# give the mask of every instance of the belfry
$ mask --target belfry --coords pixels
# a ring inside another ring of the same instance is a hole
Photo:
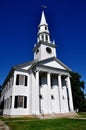
[[[33,61],[24,63],[13,67],[5,80],[2,87],[2,95],[0,101],[0,103],[3,103],[3,115],[14,116],[20,116],[39,115],[44,115],[48,114],[52,115],[62,113],[69,113],[74,111],[73,107],[73,103],[71,87],[70,78],[70,73],[71,69],[68,67],[57,58],[56,53],[56,47],[55,42],[52,42],[50,36],[49,27],[48,29],[48,24],[45,17],[44,11],[42,11],[42,14],[40,23],[38,27],[37,39],[37,43],[35,45],[33,50],[34,52],[34,59]]]

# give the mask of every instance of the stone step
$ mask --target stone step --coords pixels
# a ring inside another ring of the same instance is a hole
[[[10,128],[2,121],[0,121],[0,130],[10,130]]]
[[[58,118],[68,117],[72,118],[73,116],[73,118],[78,116],[77,113],[73,112],[69,113],[60,113],[56,114],[58,113],[48,114],[43,114],[36,116],[41,119],[45,119]]]

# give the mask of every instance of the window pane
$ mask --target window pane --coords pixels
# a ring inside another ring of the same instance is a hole
[[[18,107],[23,107],[23,96],[18,96]]]
[[[19,85],[24,85],[25,76],[23,75],[19,75]]]
[[[18,96],[18,102],[23,102],[23,96]]]

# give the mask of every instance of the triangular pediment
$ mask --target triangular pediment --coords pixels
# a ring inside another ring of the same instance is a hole
[[[46,67],[51,67],[64,70],[70,71],[72,70],[68,67],[58,59],[54,57],[51,57],[53,58],[49,58],[41,61],[40,60],[38,64],[40,65],[44,65],[45,67],[48,66]]]

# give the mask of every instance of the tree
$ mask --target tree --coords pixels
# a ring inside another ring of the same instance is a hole
[[[81,79],[81,77],[78,73],[72,72],[71,73],[71,85],[73,97],[74,109],[74,110],[78,109],[81,113],[81,111],[86,111],[86,100],[84,96],[84,92],[83,91],[85,87],[85,85],[84,81],[79,80]]]
[[[1,90],[2,92],[1,84],[0,86],[0,98],[1,96]]]

